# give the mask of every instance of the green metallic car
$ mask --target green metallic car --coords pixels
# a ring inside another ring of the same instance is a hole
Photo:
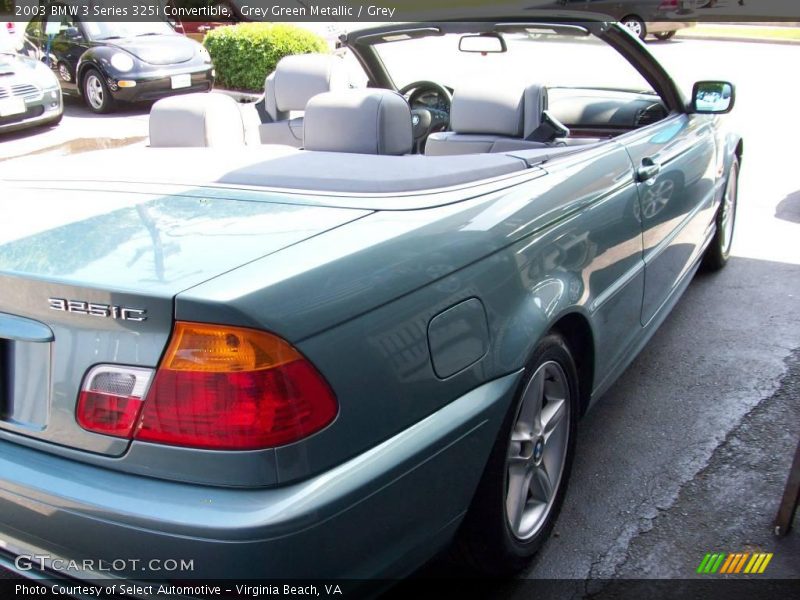
[[[40,159],[5,162],[0,176],[0,564],[23,576],[59,575],[129,579],[385,579],[405,576],[450,544],[479,574],[506,575],[523,568],[551,533],[567,490],[579,421],[630,363],[677,302],[699,266],[719,270],[729,259],[743,141],[723,125],[736,97],[730,82],[699,82],[688,99],[638,39],[620,24],[526,16],[471,23],[392,24],[351,32],[340,42],[370,86],[351,87],[338,55],[287,57],[268,78],[253,130],[231,98],[215,93],[166,98],[152,108],[149,145],[63,158],[44,167]]]

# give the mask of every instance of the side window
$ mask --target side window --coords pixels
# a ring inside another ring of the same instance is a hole
[[[45,29],[45,32],[50,35],[54,34],[58,37],[72,39],[78,39],[82,37],[77,21],[74,17],[67,15],[60,16],[52,15],[47,17]]]

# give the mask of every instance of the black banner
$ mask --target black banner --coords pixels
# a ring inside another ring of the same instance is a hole
[[[34,598],[50,600],[70,598],[92,598],[109,600],[135,598],[171,599],[176,598],[196,598],[205,600],[246,598],[257,599],[330,598],[334,599],[381,598],[388,600],[459,598],[499,598],[511,600],[538,599],[568,599],[591,598],[595,600],[678,600],[773,600],[781,598],[797,598],[800,593],[800,580],[778,580],[744,577],[737,579],[710,578],[674,580],[525,580],[521,579],[489,580],[463,578],[457,579],[445,578],[429,579],[413,578],[402,581],[385,580],[375,581],[333,580],[325,581],[199,581],[135,583],[101,580],[80,581],[71,579],[38,581],[0,578],[0,598],[17,600]]]
[[[44,16],[69,16],[87,21],[141,21],[162,20],[188,22],[238,22],[245,21],[278,22],[304,21],[315,22],[393,22],[414,21],[549,18],[579,21],[603,15],[610,20],[619,20],[626,15],[637,14],[645,21],[800,23],[800,3],[795,0],[664,0],[660,3],[644,0],[620,0],[616,2],[594,2],[587,0],[378,0],[372,2],[360,2],[329,0],[2,0],[1,18],[22,22]]]

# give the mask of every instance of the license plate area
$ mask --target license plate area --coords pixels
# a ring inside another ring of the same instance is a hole
[[[45,429],[48,423],[49,409],[50,343],[20,341],[0,338],[0,426],[12,429],[25,429],[31,431],[40,431]]]
[[[191,74],[180,74],[171,76],[171,85],[172,89],[177,89],[186,88],[191,86]]]
[[[25,113],[27,109],[25,101],[23,98],[13,97],[12,98],[0,99],[0,117],[7,117]]]

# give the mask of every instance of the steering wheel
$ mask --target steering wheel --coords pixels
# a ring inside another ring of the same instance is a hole
[[[452,105],[452,95],[448,89],[442,85],[432,81],[420,80],[411,83],[402,87],[398,92],[404,96],[408,95],[409,105],[413,107],[416,100],[425,92],[436,92],[446,103],[446,111],[432,111],[426,108],[412,108],[412,129],[415,152],[422,152],[428,136],[433,132],[445,130],[449,125],[450,110]]]

